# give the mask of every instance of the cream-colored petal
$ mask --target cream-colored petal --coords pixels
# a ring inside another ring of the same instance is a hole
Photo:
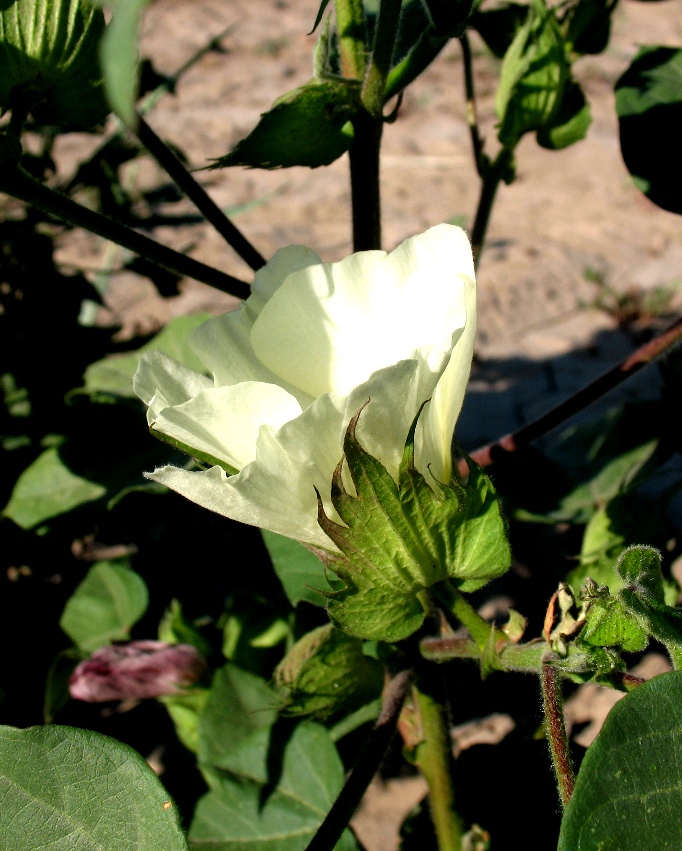
[[[254,382],[245,382],[234,386],[205,389],[183,404],[166,408],[160,412],[152,424],[155,429],[197,452],[198,457],[209,457],[225,462],[239,471],[256,457],[256,442],[260,427],[264,424],[276,429],[301,414],[301,408],[296,399],[277,385]]]
[[[289,275],[263,308],[251,331],[252,349],[265,366],[284,380],[313,396],[329,392],[346,395],[378,369],[414,356],[415,352],[426,347],[439,351],[447,347],[454,331],[463,328],[465,316],[462,271],[471,268],[470,250],[463,232],[454,226],[442,225],[407,241],[391,255],[375,251],[354,254],[338,263],[317,265]],[[467,245],[468,257],[463,255],[462,244]]]
[[[476,330],[477,313],[475,281],[473,277],[465,279],[466,324],[463,332],[455,344],[447,366],[436,388],[432,399],[421,416],[416,437],[416,466],[423,472],[429,464],[430,469],[437,480],[445,483],[449,482],[452,472],[452,442],[456,424],[461,410],[471,368]]]
[[[160,410],[169,406],[182,404],[207,387],[211,387],[212,383],[209,378],[196,372],[161,352],[155,351],[143,354],[133,379],[133,389],[140,399],[148,406],[147,418],[150,423],[156,418]]]
[[[216,387],[234,385],[244,381],[253,381],[271,384],[278,384],[298,399],[300,406],[307,407],[313,399],[281,379],[263,365],[253,352],[250,337],[252,324],[247,312],[246,303],[242,303],[238,309],[207,321],[193,331],[190,336],[190,344],[196,353],[212,374]]]
[[[297,245],[291,245],[278,250],[263,268],[259,269],[255,274],[250,297],[245,301],[246,312],[251,322],[255,321],[263,306],[284,281],[289,274],[299,271],[309,266],[322,263],[319,255],[311,249]]]

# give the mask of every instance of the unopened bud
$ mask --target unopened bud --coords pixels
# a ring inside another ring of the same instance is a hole
[[[102,647],[77,666],[70,679],[69,686],[71,698],[91,703],[134,698],[150,698],[159,696],[180,694],[199,679],[207,664],[193,645],[173,644],[152,640],[142,640]]]

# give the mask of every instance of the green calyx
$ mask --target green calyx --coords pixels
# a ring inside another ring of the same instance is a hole
[[[362,409],[350,420],[344,442],[344,456],[334,472],[330,499],[345,526],[328,519],[318,495],[318,523],[342,554],[323,554],[327,566],[345,586],[328,595],[330,616],[339,628],[354,636],[391,642],[407,638],[423,624],[429,601],[424,593],[435,584],[449,580],[462,591],[473,591],[507,571],[511,557],[505,526],[491,481],[480,468],[470,462],[470,475],[466,484],[454,480],[446,485],[425,477],[414,467],[414,441],[418,414],[407,437],[397,483],[378,460],[363,449],[354,434]],[[357,494],[349,494],[342,479],[345,464]]]

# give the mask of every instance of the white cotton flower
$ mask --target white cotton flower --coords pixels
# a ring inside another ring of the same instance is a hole
[[[148,419],[153,430],[214,466],[205,471],[191,472],[168,465],[148,476],[215,512],[331,551],[336,548],[318,525],[315,487],[321,494],[328,517],[336,516],[329,497],[333,471],[342,455],[344,434],[351,418],[369,400],[356,431],[361,444],[396,478],[408,430],[422,403],[430,400],[421,414],[415,440],[416,468],[446,483],[452,474],[451,443],[470,371],[476,322],[475,279],[470,245],[463,230],[444,223],[407,240],[392,252],[370,251],[356,253],[336,263],[325,264],[310,250],[296,245],[281,250],[255,276],[252,295],[235,311],[210,320],[194,331],[191,344],[212,378],[206,377],[157,352],[144,355],[134,378],[135,393],[149,406]]]

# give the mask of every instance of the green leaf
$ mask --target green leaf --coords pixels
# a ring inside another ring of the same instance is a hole
[[[4,516],[8,517],[23,529],[30,529],[53,517],[57,516],[86,503],[102,498],[108,490],[101,484],[82,477],[71,471],[62,461],[58,448],[53,447],[46,450],[22,472],[15,484],[9,501],[3,512]]]
[[[457,587],[465,591],[474,591],[508,570],[511,557],[505,526],[492,484],[482,470],[470,461],[470,475],[466,487],[454,481],[448,486],[432,480],[430,485],[414,466],[414,433],[418,417],[414,421],[407,440],[397,484],[380,462],[365,451],[355,437],[355,430],[362,408],[349,423],[344,442],[344,457],[335,470],[331,492],[332,502],[345,527],[326,518],[320,499],[318,520],[323,530],[344,555],[324,554],[328,566],[344,584],[343,588],[328,594],[330,616],[342,630],[358,637],[392,642],[406,638],[421,626],[425,615],[421,592],[446,579],[454,580]],[[348,466],[357,496],[350,494],[343,485],[342,472],[344,461]]]
[[[682,49],[653,46],[643,46],[629,67],[616,83],[616,107],[619,119],[621,151],[626,165],[637,185],[656,205],[675,213],[682,213],[682,170],[677,133],[682,120]]]
[[[647,646],[649,638],[648,634],[639,624],[637,620],[622,604],[619,600],[606,594],[590,602],[587,612],[587,620],[580,633],[580,641],[592,646],[601,647],[618,647],[627,652],[639,652]]]
[[[211,318],[211,314],[203,312],[174,318],[154,337],[148,343],[129,354],[110,356],[89,365],[84,374],[84,392],[95,396],[102,394],[115,397],[136,398],[132,385],[132,379],[143,353],[150,351],[160,351],[198,372],[204,372],[205,368],[190,346],[188,340],[191,331]]]
[[[624,584],[637,586],[637,590],[660,604],[664,604],[664,586],[661,565],[661,554],[654,547],[640,546],[631,546],[622,553],[617,563],[616,570]]]
[[[112,562],[102,561],[93,565],[67,602],[59,625],[81,650],[89,653],[104,645],[129,638],[131,628],[145,613],[148,603],[148,592],[144,582],[140,576],[128,568]]]
[[[302,600],[318,606],[326,606],[326,599],[317,589],[325,593],[330,591],[331,587],[327,579],[324,565],[317,556],[298,542],[269,531],[261,530],[262,536],[278,577],[291,604],[295,606]]]
[[[274,671],[274,680],[285,701],[283,713],[294,716],[309,716],[319,721],[332,723],[353,712],[381,695],[384,682],[384,672],[383,665],[363,653],[363,641],[347,635],[328,624],[312,631],[298,641]]]
[[[500,81],[496,95],[496,109],[499,120],[498,137],[501,143],[508,148],[514,148],[524,134],[551,125],[561,105],[565,85],[570,75],[570,66],[566,57],[566,48],[555,17],[555,11],[547,7],[544,0],[532,0],[526,23],[517,33],[505,55],[500,73]]]
[[[569,81],[565,88],[560,108],[551,125],[541,128],[537,133],[537,141],[543,147],[555,150],[564,148],[584,138],[591,123],[591,114],[590,107],[585,98],[584,93],[580,85],[573,81]]]
[[[161,703],[165,706],[173,722],[178,738],[186,748],[194,753],[198,752],[199,742],[198,721],[209,694],[209,689],[199,689],[185,695],[165,695],[158,698]]]
[[[215,162],[214,167],[241,166],[269,169],[303,166],[314,168],[332,163],[349,149],[352,139],[352,127],[350,123],[358,108],[359,86],[352,81],[314,80],[280,98],[269,111],[263,114],[256,128],[229,153]]]
[[[470,21],[471,27],[475,28],[495,57],[503,58],[528,16],[528,5],[511,2],[496,8],[476,11]]]
[[[159,780],[139,754],[121,742],[87,730],[55,726],[18,729],[2,726],[0,730],[0,832],[2,847],[12,851],[35,851],[48,848],[57,851],[184,851],[188,847],[180,826],[176,809]]]
[[[15,105],[27,106],[38,121],[88,129],[100,123],[106,116],[109,110],[104,97],[97,56],[100,38],[104,29],[104,18],[102,12],[83,0],[5,0],[0,7],[0,112]]]
[[[207,768],[218,765],[226,754],[241,744],[251,733],[262,728],[269,728],[275,721],[280,702],[262,679],[229,663],[217,671],[206,703],[199,717],[198,734],[199,738],[198,753],[200,763]]]
[[[255,733],[222,760],[220,781],[199,801],[190,830],[191,848],[221,851],[304,851],[341,789],[344,779],[344,768],[326,729],[309,721],[298,725],[283,747],[278,772],[272,777],[271,756],[271,731],[266,728]],[[358,851],[352,834],[346,832],[336,847],[337,851]]]
[[[608,716],[600,734],[587,751],[578,775],[574,792],[562,819],[558,851],[677,851],[680,846],[680,813],[682,809],[682,760],[678,759],[682,732],[682,672],[670,672],[656,677],[640,686],[617,703]]]
[[[112,17],[102,41],[100,56],[107,98],[112,109],[130,128],[136,125],[135,107],[138,93],[138,51],[137,47],[138,31],[141,15],[149,0],[92,0],[99,5],[104,5],[112,10]]]

